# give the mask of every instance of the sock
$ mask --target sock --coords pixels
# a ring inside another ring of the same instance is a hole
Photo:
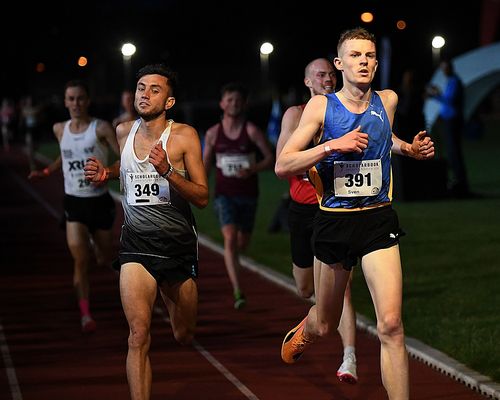
[[[344,349],[344,359],[351,354],[355,356],[355,347],[353,346],[346,346]]]
[[[79,302],[79,306],[81,313],[82,316],[88,315],[90,316],[89,306],[89,302],[88,299],[80,299]]]

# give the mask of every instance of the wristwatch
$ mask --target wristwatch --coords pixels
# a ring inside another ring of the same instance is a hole
[[[171,176],[174,171],[174,169],[172,165],[169,165],[169,167],[167,171],[163,174],[160,176],[166,179]]]

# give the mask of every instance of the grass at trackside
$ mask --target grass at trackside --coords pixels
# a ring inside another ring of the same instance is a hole
[[[484,136],[478,141],[464,143],[464,151],[472,189],[485,196],[479,199],[400,202],[393,204],[399,215],[401,225],[407,234],[401,241],[401,250],[404,278],[403,316],[406,334],[442,351],[473,369],[500,383],[500,347],[497,343],[500,333],[500,297],[497,292],[500,281],[500,171],[497,164],[500,159],[500,137],[497,123],[486,124]],[[260,195],[256,225],[251,244],[246,254],[258,262],[291,276],[291,261],[288,233],[268,233],[267,229],[279,204],[281,197],[288,189],[287,182],[276,178],[272,170],[260,174]],[[356,266],[353,283],[353,299],[356,311],[374,320],[373,306],[360,268]],[[221,234],[210,202],[208,209],[200,210],[193,208],[200,232],[221,243]],[[39,148],[46,154],[53,145]],[[213,194],[213,172],[210,180],[211,194]]]

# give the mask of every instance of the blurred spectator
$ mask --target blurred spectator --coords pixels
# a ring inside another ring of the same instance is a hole
[[[20,109],[21,115],[20,121],[21,131],[24,131],[26,150],[31,172],[37,168],[34,160],[34,139],[36,136],[40,121],[40,115],[41,107],[35,104],[32,95],[28,95],[21,99]]]
[[[123,90],[121,97],[121,108],[123,112],[117,117],[112,121],[113,128],[116,129],[117,125],[123,122],[131,121],[137,119],[138,115],[135,109],[134,104],[134,92],[130,90]]]
[[[10,151],[10,141],[13,135],[13,124],[15,117],[15,112],[14,101],[8,97],[2,99],[2,103],[0,111],[1,117],[1,125],[3,149],[6,151]]]
[[[440,102],[441,106],[439,114],[439,120],[443,129],[445,143],[448,163],[451,168],[453,178],[450,186],[451,194],[456,197],[466,197],[470,195],[462,147],[462,138],[464,126],[464,92],[463,83],[456,73],[450,60],[444,58],[439,65],[447,80],[443,92],[435,86],[429,86],[427,89],[427,95]]]
[[[424,86],[415,70],[410,68],[403,72],[401,84],[397,92],[399,100],[394,123],[394,130],[403,141],[412,141],[415,132],[417,132],[425,128],[425,117],[423,111],[425,90]]]

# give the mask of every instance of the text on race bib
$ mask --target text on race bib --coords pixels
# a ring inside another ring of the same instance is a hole
[[[216,166],[221,169],[222,175],[226,177],[234,177],[238,175],[239,171],[243,169],[247,169],[255,163],[255,154],[217,154],[216,159]]]
[[[379,193],[382,185],[382,174],[381,159],[376,160],[350,161],[334,161],[334,182],[335,196],[344,197],[376,196]]]
[[[170,193],[168,181],[155,172],[141,172],[137,173],[133,172],[127,172],[125,187],[127,204],[134,206],[151,205],[170,203]]]

